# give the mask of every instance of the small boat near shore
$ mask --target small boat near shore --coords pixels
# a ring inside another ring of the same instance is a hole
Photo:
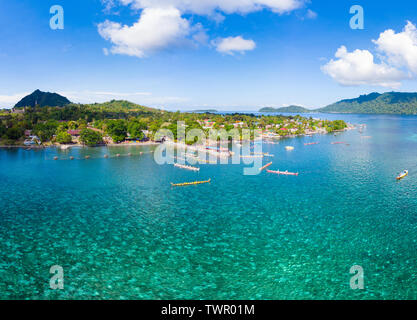
[[[257,155],[253,154],[255,155],[241,155],[240,158],[262,158],[265,156],[263,155]]]
[[[408,172],[409,174],[408,170],[405,170],[399,174],[396,178],[396,180],[400,180],[406,177],[407,175],[408,177]]]
[[[293,176],[297,176],[300,174],[298,173],[294,173],[286,171],[283,172],[278,170],[279,171],[267,170],[268,174],[269,173],[280,175]]]
[[[210,179],[206,181],[201,181],[189,182],[176,184],[172,183],[171,184],[172,187],[181,187],[186,186],[197,185],[209,183],[211,182],[211,179]]]
[[[293,151],[295,148],[291,146],[287,146],[285,147],[287,151]]]
[[[306,143],[303,145],[308,146],[320,144],[318,142],[314,142],[312,143]]]
[[[274,155],[267,153],[254,153],[254,155],[259,155],[265,157],[274,157]]]
[[[259,169],[260,173],[261,172],[272,165],[272,162],[269,163]]]
[[[173,165],[178,168],[184,169],[192,171],[200,171],[200,168],[194,167],[188,165],[184,165],[176,163]]]

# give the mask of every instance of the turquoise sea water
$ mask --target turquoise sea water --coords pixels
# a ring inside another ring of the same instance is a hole
[[[361,134],[356,130],[335,135],[324,135],[283,140],[278,145],[264,145],[264,151],[275,155],[271,168],[301,172],[299,177],[274,176],[265,172],[258,176],[243,176],[243,165],[202,165],[199,173],[185,171],[169,165],[160,166],[155,163],[151,147],[84,148],[67,151],[52,149],[33,151],[18,149],[0,150],[0,299],[8,299],[335,299],[417,299],[417,196],[417,117],[332,115],[326,117],[367,124],[367,129]],[[350,268],[354,265],[362,265],[365,275],[365,290],[355,291],[349,288]],[[64,290],[49,289],[50,269],[54,264],[64,267]],[[171,188],[170,182],[205,180],[212,177],[212,184],[181,188]],[[395,181],[396,174],[407,168],[411,174],[399,183]],[[123,157],[103,159],[105,152],[113,155],[120,153]],[[296,149],[290,153],[284,150],[288,144]],[[351,145],[331,145],[336,141],[342,141]],[[76,160],[86,155],[92,156],[90,160]],[[317,145],[303,146],[307,142],[321,142]],[[58,155],[59,161],[51,160]]]

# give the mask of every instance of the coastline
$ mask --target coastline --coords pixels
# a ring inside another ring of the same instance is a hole
[[[108,147],[112,147],[129,146],[142,146],[155,145],[159,145],[160,143],[153,141],[149,141],[145,142],[140,142],[128,143],[114,144],[116,143],[111,144],[107,144],[104,146]]]
[[[51,146],[33,146],[17,145],[0,145],[0,149],[18,148],[29,149],[44,149],[49,147]]]
[[[21,148],[29,150],[34,149],[58,148],[62,150],[65,150],[73,148],[88,148],[109,147],[119,147],[140,146],[147,146],[158,145],[161,143],[150,141],[152,142],[146,142],[124,143],[118,144],[112,143],[114,144],[108,144],[91,147],[84,145],[80,144],[62,145],[53,144],[49,145],[41,146],[36,146],[14,145],[0,145],[0,149],[17,148]]]
[[[185,150],[187,152],[188,150],[201,152],[213,155],[220,158],[224,157],[225,158],[231,157],[235,154],[230,150],[210,150],[206,148],[213,146],[217,146],[218,142],[214,140],[207,139],[206,144],[200,145],[188,145],[183,142],[175,141],[166,141],[165,143],[173,146],[173,147]],[[326,135],[344,132],[356,129],[356,126],[348,123],[348,127],[341,130],[336,130],[332,132],[326,132],[322,130],[318,130],[307,134],[292,135],[284,136],[268,137],[263,134],[261,136],[263,143],[270,143],[275,144],[274,140],[278,141],[278,140],[295,138],[300,137],[309,137],[320,134]],[[243,139],[238,142],[251,142],[251,140]],[[248,157],[255,157],[252,155]]]
[[[39,150],[49,148],[58,148],[62,150],[65,150],[73,148],[88,148],[109,147],[113,147],[146,146],[150,146],[159,145],[159,142],[151,141],[143,142],[122,143],[118,144],[114,143],[95,146],[90,147],[85,145],[80,144],[58,145],[60,144],[38,145],[33,145],[29,146],[21,145],[0,145],[0,149],[13,149],[20,148],[28,150]],[[311,136],[319,134],[328,134],[330,133],[317,131],[318,132],[312,132],[308,134],[282,136],[269,137],[262,134],[262,139],[268,141],[273,140],[277,140],[294,138],[302,136]],[[336,130],[332,133],[339,132],[343,132],[356,129],[356,125],[348,124],[348,127],[342,130]],[[191,146],[179,144],[180,146],[184,146],[188,148],[193,147]],[[215,144],[215,141],[210,141],[209,145]],[[247,140],[241,140],[244,141],[249,141]]]

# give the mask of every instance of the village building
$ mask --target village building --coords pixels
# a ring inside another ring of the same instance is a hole
[[[78,137],[80,136],[81,132],[81,130],[68,130],[67,133],[71,135],[73,138]]]

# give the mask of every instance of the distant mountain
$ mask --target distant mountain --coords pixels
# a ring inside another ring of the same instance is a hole
[[[26,107],[45,106],[55,107],[58,106],[64,106],[71,103],[67,98],[55,93],[44,92],[37,90],[31,94],[25,97],[21,100],[14,106],[15,108]]]
[[[377,92],[366,95],[361,95],[359,98],[343,100],[314,111],[316,111],[323,113],[346,113],[369,114],[417,114],[417,93],[390,92],[381,94]]]
[[[91,109],[98,110],[109,112],[123,112],[127,111],[132,112],[141,112],[160,113],[163,111],[158,109],[143,106],[129,101],[123,100],[110,100],[112,101],[101,103],[97,103],[85,105],[87,106],[91,108]]]
[[[215,113],[219,112],[215,109],[202,109],[198,110],[194,110],[190,112],[197,113]]]
[[[278,108],[266,107],[259,110],[259,112],[268,113],[307,113],[312,112],[312,111],[300,106],[297,106],[293,105],[291,106]]]

